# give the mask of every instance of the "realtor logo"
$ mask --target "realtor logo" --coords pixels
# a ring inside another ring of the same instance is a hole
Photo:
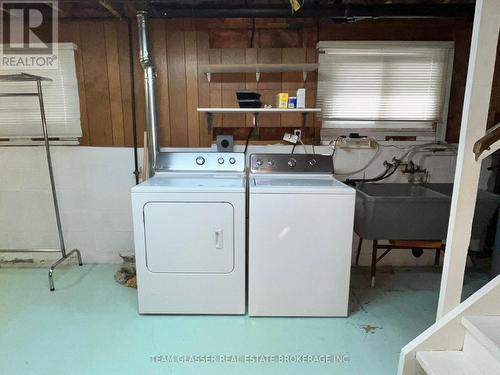
[[[0,69],[10,69],[29,73],[29,69],[57,69],[58,12],[58,0],[33,0],[29,1],[17,0],[0,0]]]

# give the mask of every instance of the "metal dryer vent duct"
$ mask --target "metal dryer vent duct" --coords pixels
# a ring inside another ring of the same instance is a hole
[[[150,53],[148,43],[147,26],[148,17],[147,12],[143,11],[137,12],[138,31],[138,35],[140,51],[140,62],[144,72],[145,95],[146,113],[146,118],[148,138],[148,154],[149,168],[148,175],[153,176],[156,168],[159,149],[158,124],[156,93],[156,71]]]

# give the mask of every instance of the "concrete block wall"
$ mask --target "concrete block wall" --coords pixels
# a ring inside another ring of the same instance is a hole
[[[81,249],[85,262],[119,262],[118,252],[124,250],[133,251],[132,221],[129,189],[136,183],[133,174],[133,148],[53,146],[52,153],[63,227],[68,249],[77,248]],[[58,242],[44,148],[27,146],[23,147],[0,147],[0,238],[0,248],[17,249],[39,247],[57,248]],[[423,166],[429,168],[430,182],[452,182],[455,160],[453,156],[436,154],[423,159]],[[335,167],[340,171],[354,170],[365,164],[373,154],[373,150],[348,150],[338,149],[335,160]],[[364,172],[357,175],[370,177],[380,173],[383,161],[402,155],[411,144],[403,144],[396,148],[385,145],[376,161]],[[381,264],[404,265],[413,264],[424,265],[433,264],[433,253],[416,260],[408,251],[394,252],[387,256]],[[290,152],[292,147],[281,145],[251,146],[248,152]],[[365,241],[360,264],[369,264],[371,247],[370,241]],[[0,254],[0,259],[33,258],[31,254]],[[398,172],[388,181],[405,182],[407,177]],[[332,150],[327,146],[316,147],[317,153],[328,153]],[[56,256],[45,254],[36,258],[52,260]],[[353,253],[358,242],[356,235],[353,239]],[[304,153],[303,147],[297,147],[295,152]]]
[[[78,248],[82,250],[86,262],[119,262],[117,254],[118,250],[132,250],[132,223],[129,190],[135,183],[133,173],[133,149],[127,148],[57,147],[52,147],[52,154],[62,222],[67,248]],[[1,147],[0,152],[0,169],[4,172],[0,182],[0,248],[18,249],[39,247],[46,248],[58,248],[58,239],[44,148],[40,147]]]

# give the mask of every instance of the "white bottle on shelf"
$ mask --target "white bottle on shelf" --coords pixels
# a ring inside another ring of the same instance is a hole
[[[296,97],[296,108],[305,108],[305,102],[306,104],[305,97],[306,95],[305,88],[300,88],[297,90]]]

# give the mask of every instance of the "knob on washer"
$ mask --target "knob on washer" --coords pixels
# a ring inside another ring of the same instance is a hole
[[[291,167],[295,167],[297,162],[296,159],[292,158],[290,158],[287,164]]]
[[[230,164],[235,164],[236,163],[236,159],[233,157],[232,156],[229,160]]]
[[[223,164],[224,162],[224,158],[220,157],[218,160],[219,165],[220,164]]]
[[[201,156],[200,156],[196,158],[196,164],[201,165],[203,165],[205,163],[205,159]]]

